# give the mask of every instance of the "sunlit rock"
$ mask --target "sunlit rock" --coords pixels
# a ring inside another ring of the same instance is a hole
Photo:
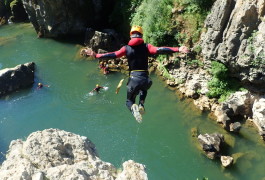
[[[123,170],[118,176],[116,180],[128,180],[126,179],[135,180],[148,180],[147,174],[145,172],[145,166],[141,164],[135,162],[131,160],[130,160],[123,163]]]
[[[97,155],[95,146],[87,137],[81,136],[61,130],[55,129],[48,129],[35,132],[29,135],[25,141],[19,139],[11,142],[9,148],[6,159],[0,168],[0,177],[3,179],[9,178],[10,179],[26,179],[24,180],[39,179],[61,180],[70,179],[87,179],[96,180],[100,179],[105,180],[115,180],[118,176],[120,180],[124,177],[133,180],[146,180],[147,176],[144,165],[139,164],[132,161],[126,161],[123,165],[124,169],[121,173],[110,163],[102,161]]]
[[[229,130],[229,128],[230,124],[235,122],[240,121],[247,117],[251,117],[252,115],[252,108],[254,101],[257,97],[253,95],[249,92],[247,91],[243,91],[245,92],[237,92],[233,94],[215,110],[214,114],[215,114],[217,118],[217,122],[222,123],[225,129]]]
[[[213,159],[214,159],[220,156],[221,146],[224,142],[224,136],[222,134],[216,133],[212,133],[214,134],[203,134],[205,135],[200,134],[198,137],[198,140],[203,150],[206,154],[208,158]]]
[[[241,128],[241,123],[239,122],[234,122],[236,123],[232,123],[229,125],[231,133],[232,132],[239,132],[239,131]]]
[[[265,140],[265,98],[261,98],[257,100],[255,100],[252,110],[253,112],[253,121],[258,128],[259,132],[259,133],[264,140]]]
[[[227,167],[231,165],[233,162],[233,157],[229,156],[221,156],[221,160],[222,164],[223,167]]]

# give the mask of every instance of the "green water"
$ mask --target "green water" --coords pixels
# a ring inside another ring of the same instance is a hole
[[[144,117],[142,125],[136,122],[125,106],[126,92],[126,86],[122,87],[119,94],[115,95],[115,88],[119,81],[126,76],[116,72],[105,77],[97,67],[97,61],[87,61],[79,58],[78,53],[80,46],[72,43],[60,42],[50,39],[37,39],[36,34],[32,26],[28,24],[18,24],[0,27],[0,69],[5,68],[32,61],[36,62],[35,84],[30,88],[13,93],[0,99],[0,162],[4,161],[4,156],[12,140],[26,137],[32,132],[49,128],[57,128],[86,136],[96,145],[98,153],[101,159],[111,163],[118,167],[125,161],[131,159],[146,165],[149,180],[194,180],[198,178],[207,177],[211,180],[222,180],[226,179],[241,180],[260,180],[265,178],[265,147],[254,128],[243,127],[239,135],[229,135],[214,121],[208,118],[206,114],[202,114],[194,108],[191,102],[178,99],[174,92],[168,89],[162,81],[156,75],[152,74],[153,85],[148,94],[146,105],[147,112]],[[209,160],[197,149],[198,143],[191,135],[191,130],[194,126],[198,128],[201,133],[208,133],[219,132],[224,134],[229,141],[228,154],[240,154],[234,166],[228,169],[223,169],[218,161]],[[89,96],[88,92],[94,88],[97,83],[110,88],[94,96]],[[51,86],[39,90],[35,89],[38,82]]]

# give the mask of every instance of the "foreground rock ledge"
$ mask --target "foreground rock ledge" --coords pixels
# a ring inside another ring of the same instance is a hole
[[[110,163],[100,160],[96,152],[94,144],[86,137],[78,135],[58,129],[48,129],[35,132],[29,135],[25,142],[20,139],[11,141],[7,156],[0,169],[0,177],[4,180],[12,179],[35,180],[49,179],[50,180],[70,180],[74,179],[87,180],[94,180],[98,179],[107,180],[148,180],[145,170],[145,166],[130,160],[123,163],[123,170],[119,171]]]

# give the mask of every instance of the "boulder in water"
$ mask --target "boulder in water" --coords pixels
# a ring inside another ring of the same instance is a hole
[[[34,78],[35,64],[34,62],[30,62],[28,63],[19,65],[13,68],[8,68],[0,70],[0,96],[2,96],[8,93],[15,91],[19,89],[28,87],[34,83]]]

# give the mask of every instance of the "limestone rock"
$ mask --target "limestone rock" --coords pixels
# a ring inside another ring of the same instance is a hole
[[[241,90],[240,92],[236,92],[229,97],[227,101],[223,102],[215,111],[214,114],[215,114],[217,118],[217,122],[219,122],[223,124],[226,129],[229,129],[229,125],[234,122],[237,121],[241,120],[245,117],[251,117],[252,115],[252,106],[256,97],[254,95],[247,91],[242,92]]]
[[[230,69],[230,75],[237,78],[241,81],[253,91],[264,93],[265,91],[265,65],[264,61],[265,55],[265,34],[264,27],[265,29],[264,15],[265,4],[263,0],[216,0],[212,8],[211,12],[208,16],[205,22],[206,32],[202,34],[201,41],[202,53],[206,61],[214,59],[222,62]]]
[[[103,32],[96,31],[90,28],[89,27],[86,31],[86,34],[85,45],[93,49],[94,51],[103,53],[102,50],[103,50],[106,52],[110,52],[115,51],[120,48],[122,43],[123,43],[122,38],[122,37],[117,34],[114,30],[107,29],[103,30]]]
[[[4,95],[11,92],[15,91],[22,88],[25,88],[33,84],[34,83],[34,79],[35,63],[33,62],[29,62],[31,63],[22,64],[17,66],[13,68],[8,68],[0,70],[0,96]]]
[[[198,140],[203,150],[206,154],[208,158],[213,159],[214,159],[219,156],[220,156],[221,146],[224,142],[224,136],[222,134],[216,133],[212,133],[214,134],[204,134],[203,136],[201,133],[198,137]]]
[[[241,123],[239,122],[234,122],[236,123],[232,123],[229,125],[231,133],[232,132],[239,132],[239,131],[241,128]]]
[[[0,169],[0,175],[1,179],[14,179],[37,180],[47,179],[54,180],[77,179],[88,179],[95,180],[99,179],[106,180],[114,180],[117,176],[122,177],[126,177],[129,179],[146,180],[147,176],[143,165],[130,161],[124,163],[124,169],[120,175],[112,164],[100,160],[97,155],[95,146],[87,137],[81,136],[61,130],[55,129],[47,129],[45,130],[35,132],[29,135],[25,141],[19,139],[11,142],[7,156]]]
[[[116,180],[128,180],[126,179],[135,180],[148,180],[147,174],[145,172],[145,166],[141,164],[135,162],[131,160],[130,160],[123,163],[123,169],[122,173],[119,174]]]
[[[233,157],[229,156],[221,156],[221,160],[222,164],[223,167],[227,167],[231,165],[233,162]]]
[[[212,101],[206,96],[200,96],[200,98],[199,98],[195,100],[194,99],[194,103],[200,110],[204,111],[205,110],[210,110],[212,106],[213,102],[214,101]]]
[[[253,110],[253,121],[257,127],[259,131],[259,133],[263,139],[264,141],[265,139],[265,97],[261,97],[260,99],[255,100],[255,101],[253,105],[252,112]]]

